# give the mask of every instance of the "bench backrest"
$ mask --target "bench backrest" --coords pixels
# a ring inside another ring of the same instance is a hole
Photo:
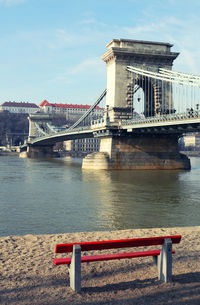
[[[57,244],[55,249],[55,253],[68,253],[73,251],[73,246],[76,245],[80,245],[82,251],[102,250],[109,249],[115,249],[122,248],[135,247],[146,246],[161,245],[164,243],[164,239],[169,238],[171,239],[174,244],[180,243],[181,237],[181,235],[176,235],[172,236],[153,237],[145,238],[141,238],[129,239],[117,240],[99,241],[89,242],[71,243],[61,244]]]

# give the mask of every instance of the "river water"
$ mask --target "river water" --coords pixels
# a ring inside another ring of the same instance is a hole
[[[191,158],[192,171],[91,171],[81,170],[81,159],[55,159],[50,161],[27,159],[21,159],[15,156],[0,156],[0,236],[15,235],[57,233],[110,230],[137,228],[164,227],[187,226],[200,225],[200,200],[199,196],[200,184],[200,158]]]

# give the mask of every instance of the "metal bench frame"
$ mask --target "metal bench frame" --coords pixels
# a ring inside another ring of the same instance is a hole
[[[142,238],[119,240],[101,241],[93,242],[61,244],[56,245],[55,253],[65,253],[72,252],[72,257],[62,258],[58,258],[52,259],[55,265],[67,264],[69,268],[70,280],[70,287],[77,292],[81,292],[81,263],[90,262],[130,258],[149,256],[152,256],[155,263],[156,263],[158,271],[158,279],[164,282],[171,282],[172,278],[172,254],[176,252],[172,248],[172,243],[179,243],[181,239],[181,235],[174,236],[154,237],[146,238]],[[133,247],[148,246],[152,246],[155,245],[162,245],[162,250],[154,250],[135,252],[122,253],[108,254],[97,255],[91,256],[81,256],[81,251],[103,250],[108,249],[113,249]]]

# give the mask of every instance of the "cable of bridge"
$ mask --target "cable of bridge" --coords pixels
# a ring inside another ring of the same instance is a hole
[[[44,136],[47,136],[49,134],[47,133],[35,122],[35,125],[40,133]]]
[[[157,79],[174,83],[176,83],[184,85],[195,86],[200,87],[200,80],[188,80],[190,81],[180,79],[170,75],[165,75],[163,74],[150,71],[141,69],[140,68],[136,68],[132,66],[127,66],[127,70],[130,72],[138,74],[145,76],[150,77],[154,79]]]
[[[172,73],[168,72],[169,70],[165,69],[167,75],[130,66],[127,66],[127,71],[134,74],[133,80],[133,86],[138,86],[142,89],[140,93],[134,92],[133,100],[132,105],[135,98],[137,102],[137,95],[139,96],[138,101],[143,101],[144,111],[140,113],[146,117],[157,116],[162,114],[175,113],[182,113],[187,112],[192,115],[195,112],[199,110],[200,106],[200,80],[186,77],[182,76],[178,77]],[[141,94],[143,94],[143,99],[141,100]]]
[[[100,96],[95,102],[83,115],[83,116],[71,126],[66,130],[68,131],[72,130],[76,127],[87,117],[89,116],[89,115],[101,101],[105,96],[107,92],[107,89],[105,89]]]
[[[196,76],[198,75],[184,73],[170,70],[168,69],[160,68],[159,71],[160,73],[173,76],[175,75],[175,76],[180,78],[181,77],[183,79],[200,80],[200,76]]]

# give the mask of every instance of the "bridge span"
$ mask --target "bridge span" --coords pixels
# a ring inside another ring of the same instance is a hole
[[[179,137],[186,133],[200,131],[200,77],[195,75],[172,71],[173,62],[179,53],[171,52],[172,44],[164,43],[132,40],[114,39],[107,45],[108,49],[102,57],[107,66],[107,87],[88,112],[72,126],[66,130],[59,131],[50,124],[51,118],[41,113],[37,115],[29,115],[29,137],[27,145],[27,153],[30,157],[49,156],[54,144],[58,142],[75,139],[100,137],[100,152],[89,154],[83,161],[83,168],[92,169],[190,169],[190,160],[179,152],[178,143]],[[93,109],[106,97],[106,102],[103,118],[92,121],[90,126],[85,127],[80,125],[85,118],[91,114]]]
[[[185,114],[185,116],[172,116],[166,115],[163,117],[156,118],[136,119],[124,121],[125,122],[111,123],[105,125],[104,120],[97,122],[93,121],[93,125],[84,127],[75,128],[75,129],[58,132],[41,137],[36,138],[29,142],[29,145],[37,146],[46,145],[55,145],[55,143],[65,141],[77,139],[89,138],[98,137],[104,137],[109,135],[116,136],[125,136],[130,133],[135,134],[175,134],[182,135],[183,133],[198,132],[200,131],[200,112],[198,117],[190,117]]]

